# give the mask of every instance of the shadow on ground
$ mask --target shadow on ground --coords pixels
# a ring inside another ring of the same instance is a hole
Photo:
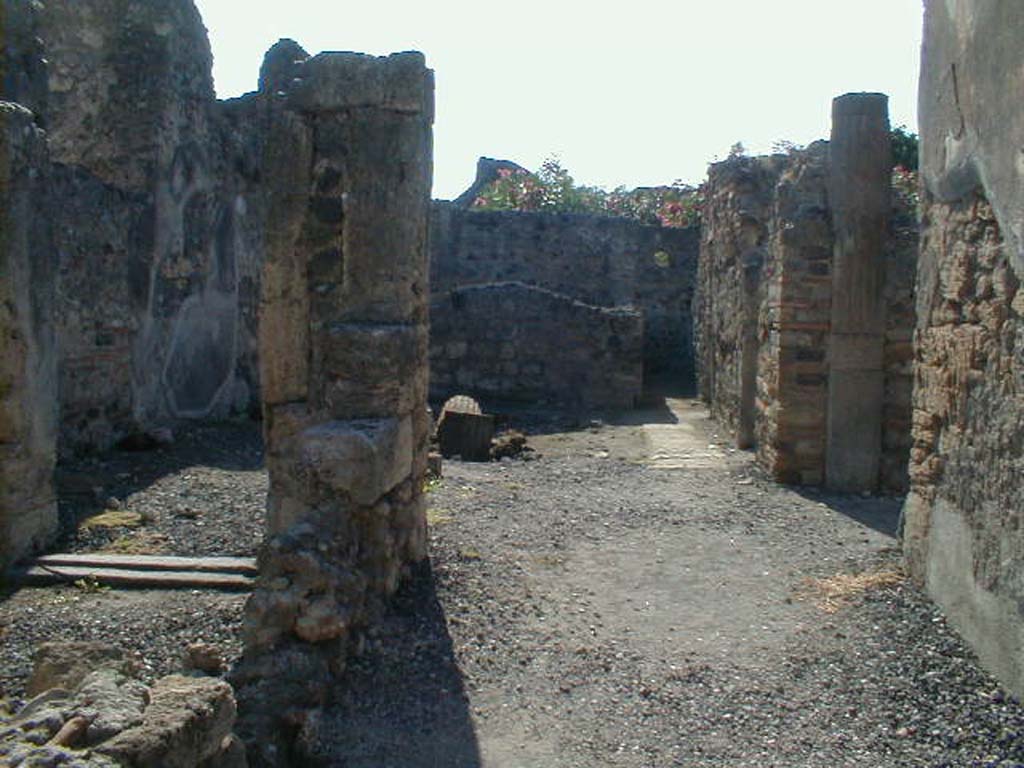
[[[394,599],[385,619],[375,630],[365,653],[353,660],[343,678],[337,684],[337,699],[326,709],[309,758],[323,765],[342,765],[357,768],[480,768],[481,758],[461,672],[457,665],[446,618],[436,593],[434,573],[429,562],[419,564]]]
[[[693,399],[696,393],[690,376],[683,372],[671,372],[649,376],[645,381],[644,391],[633,410],[617,410],[587,409],[559,403],[532,402],[486,397],[476,397],[484,412],[494,414],[498,430],[510,428],[520,430],[532,435],[548,435],[586,431],[601,423],[619,426],[640,426],[646,424],[674,424],[679,421],[667,403],[668,399]],[[443,401],[431,402],[434,413],[439,414]]]
[[[144,449],[131,450],[115,448],[107,452],[63,460],[58,465],[55,475],[61,526],[61,536],[52,549],[59,550],[65,548],[76,531],[78,522],[109,507],[108,499],[123,500],[132,494],[150,487],[166,476],[197,466],[211,467],[232,472],[258,471],[264,467],[262,427],[258,421],[240,420],[228,422],[189,425],[177,431],[174,441],[167,445],[150,444]]]
[[[900,518],[903,501],[903,497],[856,496],[856,495],[832,493],[811,488],[799,488],[793,488],[797,494],[812,501],[820,503],[858,523],[894,539],[899,538]]]

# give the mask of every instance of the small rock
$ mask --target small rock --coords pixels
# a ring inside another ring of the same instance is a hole
[[[75,690],[89,674],[99,669],[112,669],[131,677],[137,670],[137,661],[126,656],[122,650],[109,644],[100,642],[47,642],[39,645],[35,652],[33,672],[26,686],[27,694],[34,696],[54,688]]]
[[[189,643],[185,650],[183,663],[186,670],[193,670],[216,676],[222,674],[226,666],[223,654],[217,646],[204,642]]]
[[[151,689],[151,699],[140,724],[123,732],[96,748],[96,752],[127,765],[148,765],[169,768],[192,768],[220,753],[225,741],[231,734],[236,716],[236,704],[231,686],[221,680],[170,675],[157,681]]]

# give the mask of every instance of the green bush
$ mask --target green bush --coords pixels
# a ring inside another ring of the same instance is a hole
[[[649,225],[673,227],[687,227],[698,223],[700,218],[701,190],[677,181],[670,186],[627,190],[623,187],[608,191],[598,187],[578,185],[557,158],[549,157],[537,173],[507,169],[499,170],[499,177],[473,203],[474,208],[481,210],[545,211],[555,213],[580,213],[624,217]]]

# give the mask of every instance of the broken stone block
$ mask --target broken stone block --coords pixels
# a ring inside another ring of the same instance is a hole
[[[85,717],[88,723],[85,733],[85,743],[92,745],[97,744],[141,723],[143,713],[149,701],[149,689],[141,682],[126,676],[113,669],[106,668],[97,670],[87,675],[79,687],[74,700],[74,710],[76,715]]]
[[[151,702],[145,711],[140,724],[121,733],[95,749],[98,753],[129,765],[171,768],[193,768],[220,752],[225,741],[231,734],[236,712],[236,705],[231,686],[222,680],[171,675],[157,681],[151,691]]]
[[[206,642],[194,642],[187,646],[184,653],[183,663],[185,670],[193,670],[214,676],[222,674],[226,666],[223,654],[217,646]]]
[[[31,697],[54,688],[76,689],[88,675],[99,669],[112,669],[124,675],[134,675],[139,665],[119,648],[103,642],[76,641],[72,642],[48,642],[38,645],[34,655],[34,667],[25,690]]]
[[[347,495],[360,504],[372,504],[410,475],[412,459],[412,433],[410,417],[402,419],[389,419],[343,422],[328,422],[306,430],[301,436],[302,459],[318,482],[337,493]]]
[[[290,94],[290,106],[301,111],[333,111],[369,106],[404,112],[427,115],[432,120],[433,92],[432,72],[426,69],[423,54],[416,52],[405,52],[391,55],[385,59],[353,53],[325,53],[313,57],[297,70],[296,75],[300,82],[295,83]]]

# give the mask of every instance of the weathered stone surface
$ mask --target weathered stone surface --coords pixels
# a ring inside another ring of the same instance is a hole
[[[49,541],[57,529],[57,513],[53,479],[56,451],[57,354],[53,315],[56,266],[52,226],[46,215],[51,211],[49,162],[43,134],[36,126],[32,113],[18,105],[0,101],[0,323],[0,570]]]
[[[260,741],[251,754],[262,764],[280,764],[288,758],[288,737],[308,709],[323,704],[335,675],[343,671],[350,642],[397,588],[404,566],[425,556],[425,513],[422,497],[430,429],[427,411],[427,213],[429,201],[432,77],[417,53],[378,59],[354,54],[325,54],[295,65],[299,50],[284,42],[265,69],[268,88],[287,87],[286,97],[266,101],[267,136],[263,169],[275,181],[268,190],[260,333],[267,464],[271,481],[268,516],[269,537],[260,554],[260,580],[245,612],[245,656],[231,676],[239,687],[244,735]]]
[[[260,70],[258,87],[260,92],[276,96],[286,96],[302,68],[302,64],[309,58],[309,54],[295,40],[283,38],[271,47],[266,54]]]
[[[738,158],[711,166],[705,190],[706,201],[701,232],[701,245],[694,310],[698,389],[710,406],[713,417],[737,432],[737,443],[745,448],[753,444],[753,418],[755,403],[757,366],[757,326],[761,297],[761,272],[767,259],[772,193],[784,166],[783,156]]]
[[[828,203],[829,159],[828,146],[821,141],[795,156],[779,180],[775,198],[769,260],[764,269],[765,297],[759,321],[759,336],[762,340],[759,356],[758,410],[756,426],[758,458],[779,481],[803,484],[821,484],[825,477],[826,404],[829,370],[828,337],[831,302],[831,269],[832,241]]]
[[[466,210],[453,203],[434,203],[431,214],[431,268],[432,312],[451,291],[500,283],[520,283],[556,293],[595,307],[633,308],[643,314],[645,331],[641,339],[644,368],[649,373],[668,372],[686,384],[693,375],[691,306],[694,294],[699,234],[695,228],[681,229],[645,226],[626,219],[583,215]],[[435,322],[431,339],[433,360],[438,360],[440,348],[457,344]],[[471,360],[465,360],[461,367],[472,376]],[[488,332],[486,324],[477,330]],[[433,384],[435,395],[441,389]]]
[[[495,159],[480,156],[477,163],[476,175],[470,187],[453,201],[453,205],[462,208],[470,208],[481,194],[494,182],[499,179],[502,173],[528,173],[527,169],[509,160]]]
[[[828,144],[819,142],[800,152],[761,158],[735,158],[712,166],[707,186],[695,316],[700,391],[715,417],[734,430],[739,447],[756,447],[759,461],[781,482],[823,484],[826,474],[829,381],[860,404],[868,386],[873,389],[871,435],[882,446],[866,489],[880,483],[885,489],[900,490],[906,487],[906,453],[909,441],[910,337],[913,326],[913,271],[916,260],[916,235],[912,212],[900,211],[888,221],[899,235],[877,253],[879,271],[884,273],[871,340],[833,333],[834,232],[829,190],[833,171]],[[836,421],[835,436],[841,442],[852,437]],[[867,383],[859,373],[866,367],[876,372]]]
[[[245,755],[231,731],[236,711],[231,687],[222,681],[206,678],[197,679],[175,675],[158,680],[151,689],[133,677],[135,670],[119,649],[87,643],[51,644],[40,650],[32,683],[60,682],[64,687],[50,688],[34,697],[11,718],[0,718],[0,756],[6,765],[37,766],[78,766],[82,768],[109,768],[113,766],[173,766],[224,765],[245,767]]]
[[[102,642],[83,641],[65,642],[55,641],[40,644],[35,651],[32,674],[26,686],[27,692],[31,697],[53,688],[76,689],[88,674],[99,669],[111,669],[128,676],[135,672],[137,663],[119,648]]]
[[[520,283],[503,283],[471,286],[434,296],[431,303],[431,325],[435,340],[431,348],[431,395],[440,399],[458,391],[468,391],[478,396],[559,402],[578,408],[632,408],[641,393],[643,381],[642,339],[643,323],[640,313],[628,308],[611,308],[591,306],[550,291]]]
[[[904,546],[912,575],[921,580],[986,663],[1013,690],[1024,691],[1024,657],[1019,610],[1020,584],[1024,574],[1024,545],[1019,534],[1024,460],[1020,437],[1024,432],[1024,411],[1020,394],[1024,389],[1024,307],[1020,279],[1012,266],[993,211],[980,192],[952,205],[926,196],[919,280],[912,451],[910,461],[911,491],[905,506]]]
[[[126,766],[173,768],[191,768],[221,752],[222,746],[231,733],[235,718],[236,708],[231,686],[221,680],[170,675],[157,681],[150,691],[150,701],[143,714],[141,723],[124,731],[96,748],[97,753],[111,758]]]
[[[987,2],[983,0],[927,0],[919,97],[919,120],[921,128],[921,172],[924,185],[938,201],[952,203],[970,198],[977,188],[984,187],[1007,245],[1007,258],[1018,274],[1024,273],[1024,188],[1020,185],[1021,163],[1020,158],[1021,138],[1024,134],[1024,112],[1004,94],[1019,92],[1024,80],[1018,31],[1024,26],[1024,6],[1014,2]]]
[[[834,240],[829,350],[830,367],[828,399],[826,462],[826,485],[839,491],[874,491],[879,483],[885,386],[884,358],[885,310],[885,244],[889,228],[892,166],[887,96],[880,94],[860,94],[844,94],[833,101],[829,195]]]
[[[183,665],[186,670],[192,670],[211,675],[221,675],[226,669],[226,663],[223,653],[219,647],[208,642],[193,642],[187,646],[183,655]]]
[[[0,85],[0,100],[20,104],[38,117],[46,112],[46,105],[48,100],[47,63],[44,46],[39,36],[41,6],[37,3],[30,3],[23,0],[4,0],[0,5],[0,33],[2,33],[3,49],[0,53],[0,65],[2,69],[2,81]]]
[[[87,674],[80,684],[75,698],[74,717],[85,717],[88,724],[84,743],[91,745],[97,744],[141,723],[143,719],[143,713],[150,701],[150,691],[144,684],[110,668],[101,668]]]
[[[300,67],[289,95],[291,108],[299,111],[320,113],[367,107],[377,111],[392,111],[409,113],[433,122],[433,72],[426,68],[423,55],[418,52],[397,53],[385,58],[383,67],[381,58],[355,53],[331,53],[313,56]]]
[[[1019,160],[1024,130],[1024,109],[1014,100],[1001,97],[1020,85],[1024,52],[1015,41],[1023,20],[1024,5],[1006,2],[928,0],[925,4],[925,33],[920,87],[923,226],[918,274],[913,405],[913,444],[910,460],[911,490],[904,509],[904,546],[911,575],[920,580],[979,654],[980,659],[1016,694],[1024,695],[1024,624],[1020,607],[1024,594],[1024,538],[1020,535],[1024,482],[1024,308],[1021,206],[1024,171]]]
[[[336,494],[350,497],[358,504],[373,504],[411,475],[413,450],[411,417],[394,419],[320,423],[301,434],[301,461],[308,466],[316,480]]]
[[[52,174],[53,222],[60,274],[54,308],[60,352],[61,452],[108,447],[128,432],[180,418],[216,417],[250,409],[258,399],[255,354],[257,279],[262,246],[260,176],[254,162],[262,139],[256,98],[218,104],[212,91],[210,44],[192,0],[90,0],[86,2],[17,3],[15,18],[30,16],[45,63],[46,99],[37,99],[55,168]]]

